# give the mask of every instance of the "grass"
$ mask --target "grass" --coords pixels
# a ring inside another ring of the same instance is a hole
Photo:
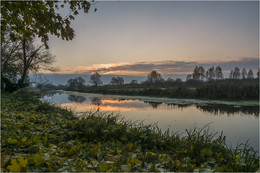
[[[87,112],[84,116],[76,117],[70,110],[63,109],[47,103],[43,103],[34,98],[17,94],[13,95],[7,94],[2,94],[1,101],[1,146],[1,171],[8,172],[22,172],[26,171],[37,172],[47,171],[50,172],[61,172],[68,171],[72,172],[97,171],[111,171],[115,172],[128,171],[147,171],[151,172],[160,171],[180,171],[184,172],[197,171],[257,171],[259,167],[259,157],[254,149],[246,144],[241,144],[234,149],[227,146],[224,135],[213,133],[208,126],[200,129],[196,128],[187,130],[185,136],[175,133],[169,131],[163,132],[155,125],[145,125],[124,120],[122,117],[111,114],[106,114],[99,112]]]

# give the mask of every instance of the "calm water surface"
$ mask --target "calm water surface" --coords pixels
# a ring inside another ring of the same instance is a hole
[[[99,109],[100,111],[120,113],[125,119],[135,121],[142,121],[146,124],[155,123],[163,130],[169,129],[175,132],[184,133],[186,129],[196,127],[200,128],[211,122],[210,128],[216,132],[223,132],[227,137],[227,143],[235,147],[237,143],[245,142],[249,139],[249,144],[256,149],[259,150],[259,107],[253,106],[247,106],[243,107],[222,105],[206,105],[200,106],[192,104],[183,106],[177,105],[172,105],[156,102],[146,102],[138,100],[120,100],[112,97],[102,96],[94,97],[88,96],[84,97],[62,93],[51,93],[43,97],[43,100],[60,105],[60,106],[69,108],[76,112],[85,112],[91,110],[95,110]]]

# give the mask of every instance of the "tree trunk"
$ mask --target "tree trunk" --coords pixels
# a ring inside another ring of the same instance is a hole
[[[22,40],[23,54],[23,64],[24,64],[23,68],[23,72],[20,79],[19,79],[17,84],[12,88],[11,87],[10,92],[12,92],[17,91],[17,90],[22,88],[28,86],[28,84],[25,84],[26,74],[27,76],[28,67],[26,55],[26,40],[24,39]]]

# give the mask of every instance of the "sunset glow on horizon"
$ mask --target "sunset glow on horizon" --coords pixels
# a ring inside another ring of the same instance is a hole
[[[129,62],[131,63],[124,62],[105,64],[95,64],[91,66],[80,66],[73,69],[61,70],[54,73],[59,74],[91,74],[97,72],[102,75],[121,75],[142,76],[147,75],[150,71],[154,70],[158,71],[162,74],[166,75],[173,74],[189,74],[193,70],[195,66],[203,66],[204,68],[208,68],[214,66],[221,66],[223,71],[224,72],[228,72],[236,66],[241,68],[252,69],[253,71],[257,71],[258,67],[259,58],[227,58],[226,60],[216,61],[205,60],[197,61],[163,61],[141,62],[135,62],[137,63]]]

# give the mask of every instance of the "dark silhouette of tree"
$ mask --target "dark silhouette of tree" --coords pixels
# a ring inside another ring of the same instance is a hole
[[[207,70],[206,75],[206,79],[209,80],[214,80],[216,75],[215,74],[214,66],[213,66]]]
[[[93,85],[94,83],[94,87],[95,85],[96,87],[100,85],[102,85],[102,83],[103,83],[101,79],[101,74],[100,76],[98,72],[93,73],[90,77],[90,81]]]
[[[199,80],[200,75],[199,74],[199,70],[198,66],[196,66],[193,71],[193,79],[195,80]]]
[[[83,87],[85,82],[85,80],[83,78],[79,77],[78,77],[74,79],[69,79],[67,82],[67,83],[69,87],[69,88],[74,89],[79,89]]]
[[[222,70],[220,66],[217,66],[215,70],[215,75],[217,80],[218,78],[218,80],[223,79],[223,75]]]
[[[186,78],[186,81],[192,80],[192,74],[188,74]]]
[[[233,79],[240,79],[241,74],[240,73],[240,69],[237,67],[236,66],[233,72]]]
[[[116,86],[124,84],[124,79],[121,77],[113,77],[110,82],[112,85],[118,85]]]
[[[181,78],[176,78],[176,80],[174,81],[178,82],[182,82]]]
[[[174,79],[173,79],[169,77],[168,79],[167,77],[166,83],[171,84],[174,82]]]
[[[40,70],[51,70],[51,71],[55,70],[51,65],[54,61],[54,56],[52,56],[48,50],[44,48],[44,45],[38,45],[31,41],[27,41],[23,40],[22,42],[11,42],[9,39],[5,42],[1,42],[1,82],[3,83],[2,87],[5,91],[12,92],[29,85],[28,80],[28,72],[37,72]],[[5,89],[3,85],[6,85]]]
[[[256,75],[257,75],[257,78],[259,78],[259,73],[260,69],[258,69],[258,71]]]
[[[147,82],[150,84],[154,84],[161,83],[164,81],[162,77],[161,78],[161,74],[160,74],[156,71],[155,70],[153,71],[152,72],[148,74]]]
[[[15,91],[28,85],[26,82],[28,73],[29,71],[42,69],[47,64],[51,64],[53,59],[42,52],[44,45],[46,49],[48,46],[49,34],[68,40],[72,40],[75,36],[73,28],[71,28],[70,23],[79,12],[77,11],[82,10],[87,13],[90,7],[90,3],[87,1],[70,1],[64,0],[66,1],[1,1],[1,43],[6,43],[15,42],[13,48],[7,55],[18,55],[12,50],[16,50],[16,44],[20,51],[19,59],[23,61],[22,63],[17,63],[16,58],[7,58],[8,61],[3,64],[9,64],[7,69],[10,69],[12,63],[15,62],[14,68],[6,75],[1,74],[2,88],[7,88],[9,92]],[[63,18],[58,12],[58,8],[63,8],[67,2],[70,12]],[[34,44],[32,42],[35,37],[40,38],[43,44],[39,46]],[[17,73],[15,72],[17,68],[21,69],[18,74],[20,78],[14,83]]]
[[[196,80],[204,80],[205,78],[205,71],[203,67],[201,65],[200,67],[196,66],[193,71],[193,79]]]
[[[248,72],[247,78],[249,79],[253,79],[254,78],[252,69],[251,68]]]
[[[129,83],[132,85],[134,85],[138,84],[137,80],[133,80]]]
[[[205,71],[203,67],[201,66],[200,65],[199,70],[200,80],[204,80],[205,78]]]
[[[64,0],[66,1],[1,1],[1,41],[4,42],[8,40],[4,34],[8,29],[12,31],[8,35],[12,41],[18,41],[25,40],[30,41],[37,36],[38,36],[48,49],[48,45],[47,43],[49,39],[49,34],[57,36],[67,40],[72,40],[75,36],[73,28],[70,27],[71,22],[79,12],[79,10],[83,10],[86,14],[90,7],[90,2],[86,1],[70,1]],[[64,8],[65,3],[67,3],[70,10],[69,14],[63,18],[58,12],[58,8]]]
[[[245,68],[243,68],[242,71],[242,79],[246,79],[247,77],[247,72]]]
[[[234,72],[232,69],[230,72],[229,78],[232,79],[233,79],[233,78],[234,74],[233,76]]]

